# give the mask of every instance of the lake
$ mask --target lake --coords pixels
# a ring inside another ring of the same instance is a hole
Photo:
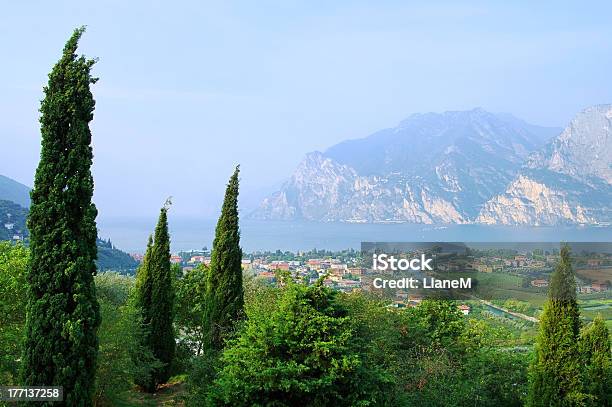
[[[442,226],[400,223],[394,224],[369,224],[241,220],[241,244],[245,252],[272,250],[298,250],[321,249],[338,250],[350,248],[359,249],[361,241],[398,242],[425,241],[470,242],[552,242],[562,241],[585,242],[612,242],[612,227],[587,227],[575,226],[553,227],[520,227],[477,225],[452,225]],[[148,235],[152,233],[157,219],[117,218],[99,218],[98,222],[99,236],[104,239],[110,238],[119,249],[130,252],[144,252]],[[169,225],[173,252],[211,247],[214,236],[215,220],[187,218],[174,218],[169,215]]]

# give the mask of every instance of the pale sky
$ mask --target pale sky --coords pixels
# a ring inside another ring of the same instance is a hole
[[[494,112],[508,112],[535,124],[564,127],[576,112],[589,105],[612,102],[612,7],[610,2],[519,2],[293,1],[289,0],[267,1],[25,1],[4,2],[0,16],[0,173],[31,186],[40,148],[38,109],[47,74],[59,57],[64,44],[76,26],[88,25],[79,50],[87,56],[100,58],[94,73],[101,78],[93,89],[97,104],[93,126],[95,198],[101,217],[134,216],[155,217],[167,196],[173,195],[176,216],[216,217],[219,210],[224,186],[236,163],[241,163],[243,206],[251,206],[255,198],[287,178],[306,152],[324,149],[344,139],[364,137],[380,129],[393,126],[414,112],[465,110],[478,106]]]

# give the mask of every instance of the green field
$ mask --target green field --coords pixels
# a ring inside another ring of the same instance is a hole
[[[463,273],[455,273],[452,275],[466,278],[470,277],[478,281],[478,287],[476,288],[475,295],[482,299],[493,300],[500,300],[515,299],[528,302],[537,307],[541,307],[544,303],[546,299],[546,294],[541,290],[533,288],[522,288],[523,278],[518,276],[506,273],[490,273],[467,272]]]

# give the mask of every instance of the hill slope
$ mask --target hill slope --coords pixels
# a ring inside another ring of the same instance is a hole
[[[26,224],[28,209],[21,206],[11,201],[4,200],[0,200],[0,240],[16,240],[23,241],[27,246],[29,234]],[[99,239],[97,240],[98,254],[97,266],[99,271],[115,271],[126,274],[134,274],[139,263],[126,253],[113,246],[110,240],[106,241]]]
[[[30,188],[12,179],[2,175],[0,175],[0,200],[5,200],[14,202],[26,208],[30,207]]]

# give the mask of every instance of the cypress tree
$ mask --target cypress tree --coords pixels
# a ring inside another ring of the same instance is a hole
[[[166,205],[161,209],[153,240],[150,237],[143,263],[139,269],[137,280],[137,304],[140,308],[145,336],[142,343],[149,348],[154,356],[163,366],[156,367],[148,378],[138,383],[150,392],[154,392],[158,385],[167,381],[170,376],[171,366],[175,352],[175,340],[173,324],[174,312],[174,277],[170,264],[170,242],[167,218],[168,205]]]
[[[221,214],[216,227],[206,290],[206,308],[205,323],[208,333],[208,342],[211,348],[220,349],[223,345],[223,341],[231,331],[236,321],[242,317],[244,304],[241,266],[242,252],[240,245],[239,218],[238,214],[239,172],[239,166],[237,166],[227,185]]]
[[[585,386],[585,392],[592,396],[595,404],[601,406],[612,406],[612,361],[609,332],[602,316],[598,314],[591,324],[585,327],[581,333],[580,340],[580,348],[584,369],[583,382]]]
[[[50,73],[40,110],[42,144],[40,161],[36,172],[28,221],[31,251],[28,276],[29,285],[25,342],[22,363],[22,381],[24,385],[39,386],[63,386],[65,406],[91,405],[98,348],[97,332],[100,322],[100,315],[93,278],[96,273],[96,208],[92,201],[93,191],[91,133],[89,127],[95,103],[89,86],[98,80],[90,75],[95,61],[76,55],[78,42],[85,28],[78,28],[74,32],[64,47],[62,56]]]
[[[569,247],[565,244],[560,251],[560,259],[551,277],[548,296],[540,322],[540,331],[537,339],[534,358],[530,367],[530,389],[527,402],[529,406],[581,405],[585,399],[582,390],[580,356],[578,346],[580,324],[578,307],[576,297],[576,288]]]

